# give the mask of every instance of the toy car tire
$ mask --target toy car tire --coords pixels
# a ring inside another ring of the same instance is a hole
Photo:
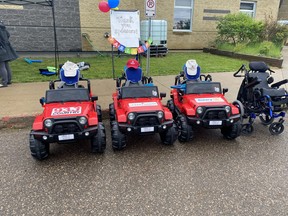
[[[178,127],[178,133],[179,131],[178,140],[181,142],[187,142],[193,139],[194,133],[191,125],[188,124],[187,119],[184,115],[179,115],[176,120],[176,123]]]
[[[98,121],[101,122],[102,122],[102,112],[101,107],[102,106],[98,105],[96,107],[97,117],[98,115]]]
[[[91,149],[92,153],[103,153],[105,151],[106,147],[106,136],[104,124],[101,122],[98,123],[98,128],[97,135],[91,138]]]
[[[121,150],[125,148],[126,146],[127,139],[126,135],[122,133],[119,129],[118,123],[115,121],[114,120],[111,124],[111,132],[112,142],[112,146],[113,150]]]
[[[36,139],[35,139],[33,135],[30,135],[30,140],[29,138],[30,146],[31,155],[35,158],[39,160],[42,160],[48,157],[49,155],[49,147],[50,147],[49,143],[44,143]]]
[[[109,112],[110,122],[115,121],[116,117],[115,116],[115,111],[114,104],[112,103],[110,104],[109,105]]]
[[[177,138],[178,133],[176,124],[172,124],[174,125],[165,132],[161,133],[160,132],[160,137],[163,144],[166,145],[173,145]]]
[[[228,127],[221,128],[221,132],[226,139],[231,140],[236,138],[240,135],[241,131],[241,124],[240,122],[236,122],[236,123]]]
[[[171,99],[167,101],[167,106],[171,113],[172,113],[172,114],[174,118],[176,114],[175,111],[175,106],[173,100],[172,101]]]

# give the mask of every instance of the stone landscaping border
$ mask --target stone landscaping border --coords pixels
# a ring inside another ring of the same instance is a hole
[[[259,56],[255,56],[243,54],[235,53],[236,52],[223,51],[213,48],[203,48],[203,52],[205,53],[209,53],[219,55],[224,56],[241,59],[251,61],[263,61],[269,65],[270,66],[279,67],[277,68],[282,68],[283,58],[279,59],[265,57]]]

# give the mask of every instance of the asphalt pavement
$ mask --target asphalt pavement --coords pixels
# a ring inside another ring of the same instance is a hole
[[[13,83],[10,87],[0,89],[0,128],[14,122],[30,123],[31,121],[36,115],[41,113],[43,109],[38,100],[45,95],[45,91],[49,89],[48,82],[34,82],[32,83]],[[90,80],[93,94],[99,96],[98,104],[101,105],[103,111],[108,110],[109,105],[112,101],[112,94],[116,88],[115,81],[112,79],[97,79],[93,80]],[[217,81],[221,82],[222,87],[228,88],[229,90],[225,97],[231,102],[236,99],[237,93],[242,80],[242,78],[233,77],[234,70],[233,72],[221,72],[212,74],[213,81]],[[157,76],[153,77],[154,84],[158,86],[160,92],[164,92],[168,95],[163,100],[164,104],[169,98],[170,86],[173,85],[175,76],[180,72],[175,70],[175,75],[163,76]],[[285,46],[282,52],[284,61],[283,62],[282,68],[272,68],[276,72],[273,76],[276,82],[288,78],[288,46]],[[285,88],[288,89],[288,85],[286,84]]]

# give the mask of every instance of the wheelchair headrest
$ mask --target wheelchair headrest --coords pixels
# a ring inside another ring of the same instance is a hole
[[[267,72],[265,71],[269,70],[269,68],[265,62],[260,62],[256,61],[254,62],[250,62],[249,65],[250,70],[257,72]]]
[[[124,69],[125,71],[126,79],[130,81],[132,83],[137,83],[142,80],[142,69],[139,67],[136,68],[136,69],[132,67],[125,67]]]
[[[192,60],[188,60],[184,66],[184,73],[187,79],[190,80],[195,80],[199,79],[200,75],[200,68],[197,63],[196,60],[190,59]]]

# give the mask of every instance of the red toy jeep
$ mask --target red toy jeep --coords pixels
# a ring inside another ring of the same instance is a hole
[[[234,139],[240,135],[242,125],[243,105],[238,101],[230,103],[225,99],[224,95],[229,89],[221,89],[221,84],[218,82],[212,82],[212,79],[210,75],[200,75],[200,68],[196,65],[194,73],[193,70],[189,70],[189,64],[186,63],[184,70],[179,76],[176,76],[175,83],[171,92],[171,100],[168,100],[167,105],[172,113],[178,127],[179,134],[178,139],[181,142],[185,142],[191,140],[194,135],[194,130],[197,126],[212,129],[221,129],[221,132],[226,139]]]
[[[159,133],[162,143],[166,145],[172,145],[177,138],[177,128],[174,122],[172,114],[167,107],[163,106],[161,102],[162,97],[166,96],[165,92],[159,94],[157,86],[154,86],[151,78],[142,77],[142,71],[136,61],[135,67],[126,67],[124,76],[116,81],[117,91],[112,95],[113,101],[109,106],[110,122],[111,126],[112,146],[113,150],[120,150],[126,147],[126,136],[132,133],[142,135]],[[121,83],[122,80],[126,81],[122,86]],[[130,60],[127,62],[135,62],[135,60]]]
[[[96,104],[97,96],[92,96],[90,90],[90,83],[87,79],[88,88],[64,88],[47,90],[45,98],[41,98],[40,102],[44,108],[43,113],[36,117],[33,124],[33,127],[30,133],[30,150],[33,157],[40,160],[41,160],[49,156],[49,147],[50,143],[68,143],[83,139],[87,139],[91,141],[91,148],[92,152],[103,153],[106,147],[106,138],[104,125],[101,121],[101,107]]]

